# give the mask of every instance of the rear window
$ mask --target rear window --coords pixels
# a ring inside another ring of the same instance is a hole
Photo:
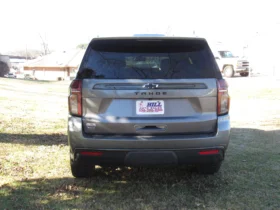
[[[220,73],[213,55],[205,40],[195,39],[188,40],[188,39],[161,40],[155,39],[147,40],[149,39],[127,39],[117,39],[115,40],[94,40],[89,46],[79,70],[77,77],[81,79],[85,78],[106,79],[176,79],[199,78],[222,78]]]

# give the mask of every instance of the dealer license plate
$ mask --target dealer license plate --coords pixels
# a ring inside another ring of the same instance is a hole
[[[136,111],[137,115],[157,115],[164,114],[164,101],[162,100],[137,100],[136,103]]]

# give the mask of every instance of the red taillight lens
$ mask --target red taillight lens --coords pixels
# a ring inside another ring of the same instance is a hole
[[[103,154],[103,152],[94,151],[96,152],[88,151],[84,151],[80,152],[81,155],[94,156],[102,156]]]
[[[70,93],[68,99],[69,109],[69,113],[73,115],[80,116],[82,116],[82,80],[73,80],[73,81],[70,86]]]
[[[219,150],[207,150],[203,151],[200,151],[199,154],[202,155],[209,155],[218,154],[219,152]]]
[[[217,81],[218,93],[217,113],[219,115],[227,114],[229,112],[230,104],[230,97],[228,93],[228,86],[227,82],[223,79]]]

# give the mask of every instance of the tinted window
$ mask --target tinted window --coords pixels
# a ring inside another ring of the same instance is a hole
[[[221,57],[224,58],[234,58],[233,54],[229,51],[219,51]]]
[[[220,78],[221,76],[213,56],[205,40],[142,40],[99,40],[92,43],[88,49],[79,71],[78,78],[123,79],[172,79],[195,78]]]

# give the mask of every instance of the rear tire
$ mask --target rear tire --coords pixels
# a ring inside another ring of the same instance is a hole
[[[87,165],[79,163],[78,161],[74,161],[70,160],[72,162],[70,163],[72,175],[77,178],[85,178],[92,177],[94,174],[94,166],[92,165]]]
[[[240,76],[245,77],[246,77],[250,74],[247,72],[243,72],[245,73],[240,73]]]
[[[234,75],[234,71],[232,66],[225,66],[223,70],[224,75],[227,77],[233,77]]]
[[[198,171],[201,175],[202,174],[208,175],[213,174],[218,172],[221,166],[222,162],[223,161],[217,161],[219,162],[211,163],[207,163],[198,165]]]

